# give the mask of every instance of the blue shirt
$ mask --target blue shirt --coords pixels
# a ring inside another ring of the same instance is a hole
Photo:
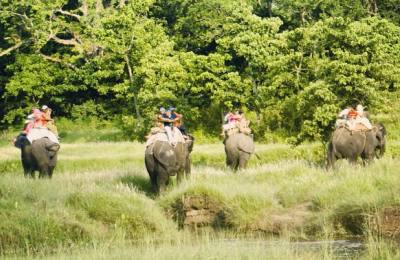
[[[162,117],[162,118],[169,119],[173,120],[172,116],[173,116],[171,113],[171,117],[168,117],[165,112],[164,114],[163,112]],[[172,122],[163,122],[164,126],[167,126],[172,127]]]
[[[175,113],[171,113],[170,119],[175,120],[173,119],[177,118],[177,115]]]

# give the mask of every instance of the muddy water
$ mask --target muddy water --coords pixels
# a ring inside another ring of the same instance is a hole
[[[282,249],[289,250],[300,253],[305,252],[326,252],[330,255],[340,258],[351,258],[355,257],[360,256],[365,249],[365,245],[363,242],[354,240],[345,240],[308,241],[294,242],[276,241],[254,240],[228,239],[226,239],[222,242],[236,247],[246,247],[253,244],[256,244],[260,246],[265,246],[266,250],[271,249]]]

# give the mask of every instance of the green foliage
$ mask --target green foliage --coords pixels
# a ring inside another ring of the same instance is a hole
[[[95,1],[59,0],[50,2],[26,1],[13,2],[7,0],[0,3],[0,37],[5,40],[0,42],[0,118],[3,129],[18,124],[32,108],[45,104],[53,108],[55,116],[63,116],[77,120],[89,117],[119,120],[119,126],[127,138],[143,141],[154,120],[154,115],[160,106],[172,106],[177,107],[190,131],[201,131],[215,135],[219,133],[223,114],[232,109],[241,108],[252,115],[255,137],[266,140],[272,132],[297,144],[307,140],[327,140],[337,113],[344,106],[361,102],[375,112],[383,111],[386,105],[382,102],[390,92],[396,92],[399,87],[400,42],[399,33],[399,16],[396,12],[396,1],[367,1],[265,0],[261,1],[185,0]]]

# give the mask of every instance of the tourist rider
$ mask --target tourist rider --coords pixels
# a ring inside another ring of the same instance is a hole
[[[160,110],[161,115],[159,117],[159,121],[163,123],[164,128],[167,134],[168,140],[171,145],[175,145],[176,143],[173,137],[172,129],[174,121],[171,117],[171,111],[169,110],[164,109],[166,108],[161,107]]]
[[[371,129],[373,128],[372,125],[369,120],[366,116],[365,112],[364,111],[365,107],[364,107],[360,104],[358,104],[356,108],[357,113],[356,122],[361,124],[365,126],[367,129]]]
[[[58,136],[58,130],[54,122],[54,121],[51,116],[52,111],[53,110],[46,105],[43,105],[41,109],[41,110],[44,114],[45,125],[44,126],[46,127],[57,136]]]
[[[35,107],[32,111],[33,116],[34,120],[34,124],[33,128],[40,128],[44,127],[47,121],[46,120],[45,115],[40,109],[36,108]]]
[[[183,115],[176,112],[176,108],[172,107],[169,108],[169,109],[171,112],[171,119],[175,120],[174,121],[173,126],[177,128],[181,133],[182,135],[187,136],[187,134],[185,126],[183,124]]]

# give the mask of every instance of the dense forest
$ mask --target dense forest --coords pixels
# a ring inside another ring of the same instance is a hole
[[[400,90],[400,0],[134,0],[1,0],[0,5],[0,122],[2,129],[19,124],[33,107],[45,104],[53,108],[55,116],[73,119],[96,117],[107,120],[118,120],[121,126],[131,130],[133,139],[142,139],[152,123],[155,113],[160,106],[175,106],[184,115],[187,126],[192,129],[201,129],[215,133],[220,132],[221,116],[230,109],[243,108],[251,119],[256,136],[265,131],[280,131],[292,137],[294,142],[323,139],[327,137],[339,109],[359,102],[376,111],[392,104],[386,103],[387,94]]]

